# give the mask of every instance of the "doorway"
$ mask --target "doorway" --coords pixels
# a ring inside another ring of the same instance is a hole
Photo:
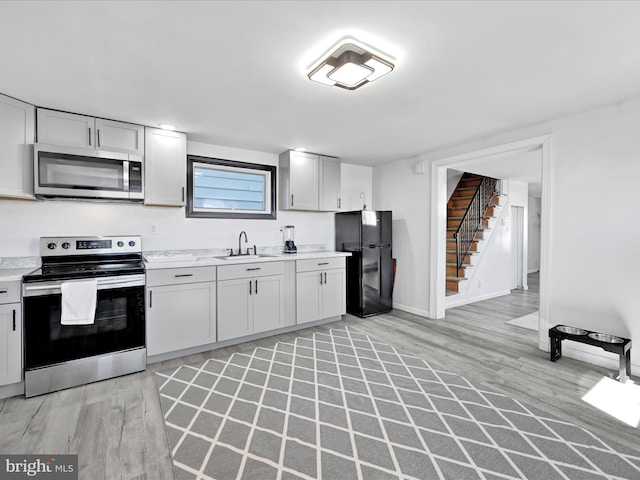
[[[527,290],[527,278],[525,274],[527,270],[526,265],[526,256],[525,252],[526,248],[525,213],[525,208],[521,206],[511,206],[510,219],[511,217],[511,231],[512,271],[511,289]]]
[[[549,238],[550,208],[549,185],[551,185],[552,135],[544,135],[479,150],[434,161],[432,165],[431,243],[430,286],[430,315],[434,318],[443,318],[445,314],[445,288],[446,240],[447,168],[453,168],[464,171],[467,167],[492,159],[496,159],[522,152],[540,149],[542,159],[541,206],[542,213],[540,247],[540,304],[538,346],[541,350],[548,351],[549,343],[546,333],[549,323],[548,280],[546,276],[548,271],[547,264],[549,260]],[[527,268],[523,266],[522,275],[526,275]]]

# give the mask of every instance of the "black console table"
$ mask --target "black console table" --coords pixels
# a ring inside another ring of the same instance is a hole
[[[605,350],[619,355],[619,381],[624,384],[631,373],[630,364],[630,352],[632,344],[630,339],[601,333],[564,325],[557,325],[549,329],[549,335],[551,343],[550,359],[553,363],[562,357],[562,340],[569,340],[599,347]]]

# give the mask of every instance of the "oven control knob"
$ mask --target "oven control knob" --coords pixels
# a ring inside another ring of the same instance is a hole
[[[129,241],[128,244],[130,247],[134,247],[136,245],[135,241]]]
[[[48,249],[52,250],[56,249],[57,245],[56,243],[52,242],[50,243],[48,243],[47,246]]]
[[[61,245],[63,249],[69,249],[70,245],[71,244],[67,242],[63,242],[65,243],[61,243],[63,244]]]
[[[122,247],[124,246],[124,242],[122,241],[118,241],[117,244],[118,247]]]

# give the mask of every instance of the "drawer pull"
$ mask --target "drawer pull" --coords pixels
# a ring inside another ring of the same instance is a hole
[[[261,270],[261,267],[256,267],[252,268],[247,268],[246,271],[256,271]]]
[[[318,263],[318,265],[329,265],[329,262],[320,262],[322,263]]]
[[[176,278],[183,277],[191,277],[194,275],[192,274],[177,274],[173,276]]]
[[[0,289],[0,294],[7,294],[8,292],[8,290],[6,289],[2,289],[1,291]]]

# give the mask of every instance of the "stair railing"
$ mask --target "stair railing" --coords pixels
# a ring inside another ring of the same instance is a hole
[[[459,271],[472,245],[476,235],[480,228],[487,210],[491,204],[493,198],[498,192],[498,180],[490,177],[484,177],[478,186],[458,228],[454,234],[454,238],[456,241],[456,276],[460,276]]]

